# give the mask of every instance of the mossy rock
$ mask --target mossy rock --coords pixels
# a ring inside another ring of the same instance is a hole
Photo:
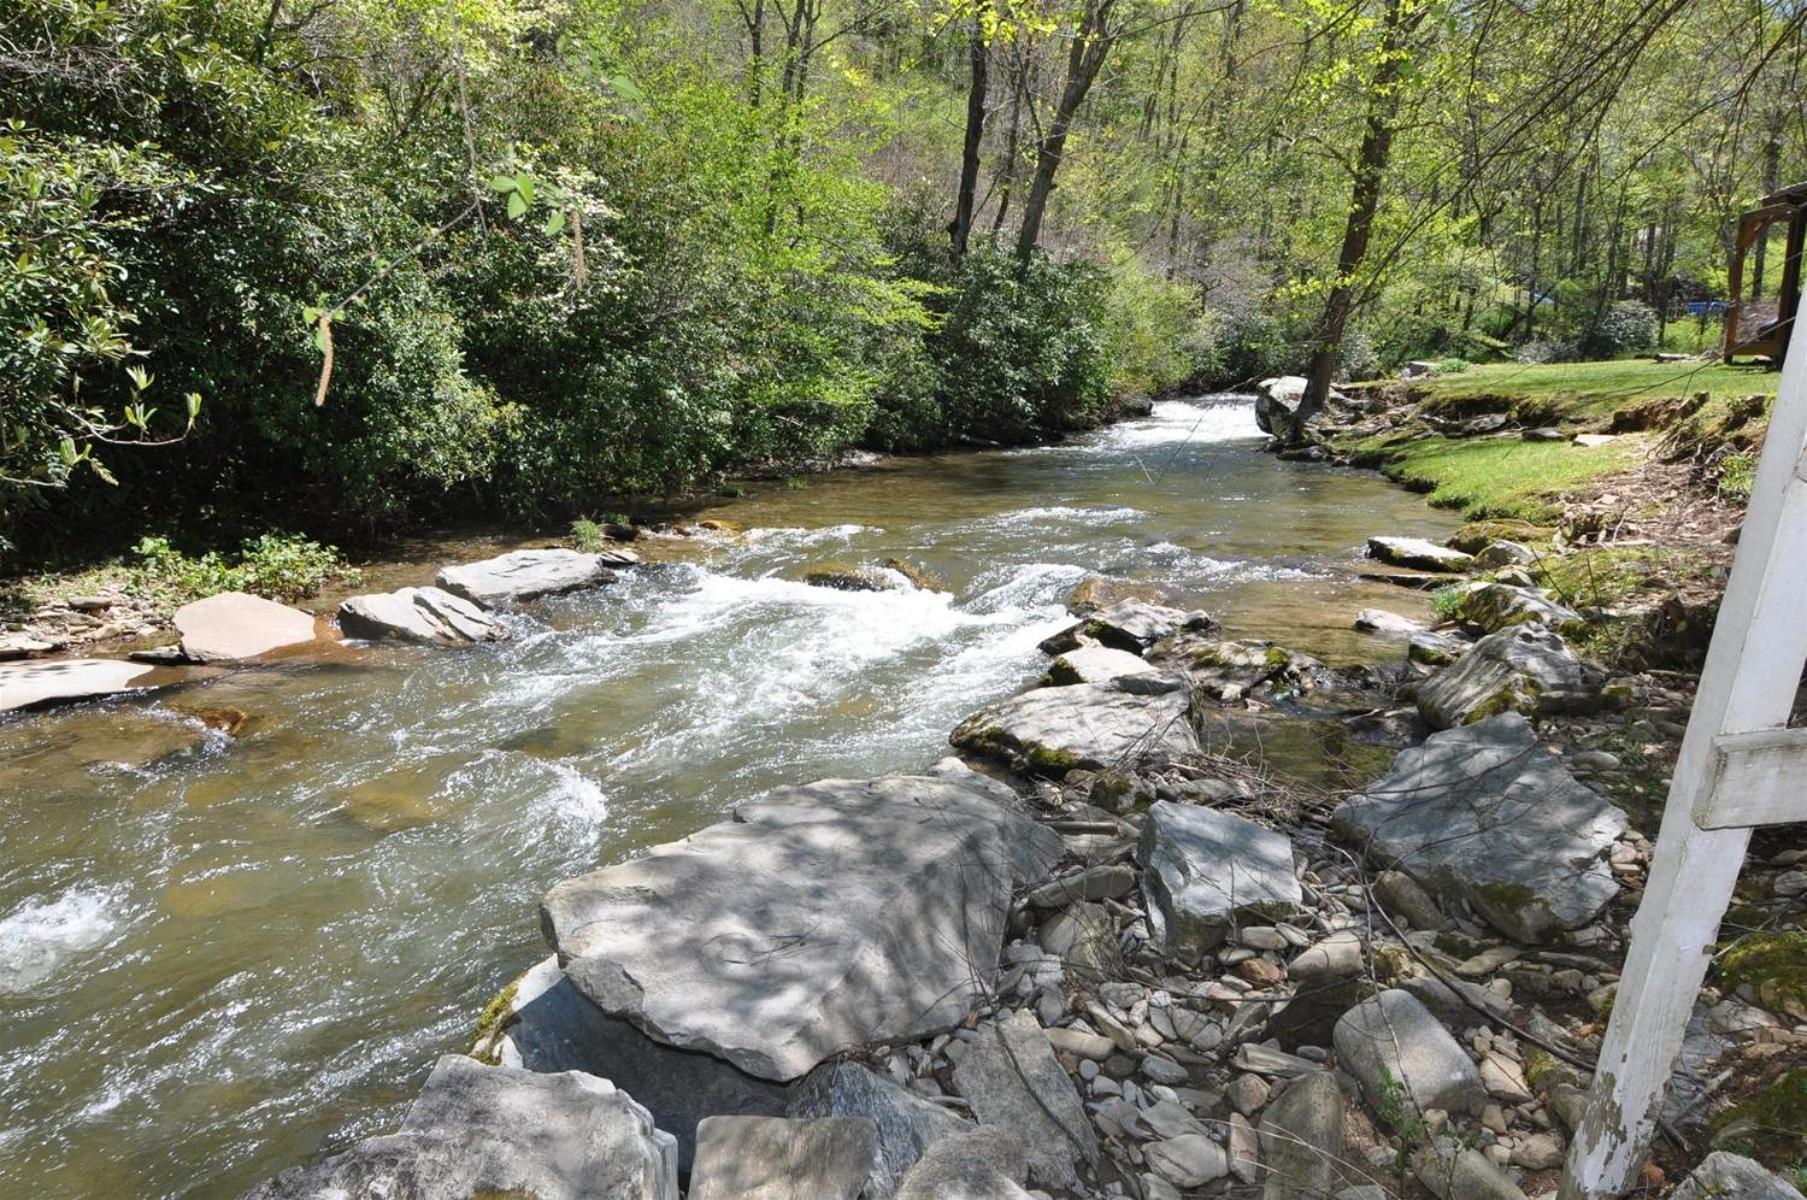
[[[1487,519],[1466,523],[1447,539],[1447,544],[1466,553],[1475,554],[1492,542],[1506,540],[1535,546],[1540,543],[1547,543],[1555,531],[1523,520],[1511,519]]]
[[[947,587],[944,581],[921,565],[900,557],[890,557],[883,560],[881,566],[902,576],[920,591],[945,592]]]
[[[1807,930],[1792,929],[1778,932],[1754,933],[1738,939],[1722,952],[1719,959],[1719,975],[1732,988],[1749,991],[1760,1003],[1796,1019],[1807,1020]]]
[[[499,1065],[500,1037],[513,1015],[514,1003],[520,983],[518,977],[495,995],[485,1006],[479,1016],[469,1056],[488,1065]]]
[[[1746,1154],[1774,1170],[1785,1171],[1797,1169],[1807,1162],[1807,1068],[1796,1068],[1785,1073],[1771,1083],[1718,1116],[1712,1123],[1712,1139],[1715,1146]]]

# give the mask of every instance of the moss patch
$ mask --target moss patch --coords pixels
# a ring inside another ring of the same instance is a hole
[[[1754,933],[1738,939],[1723,950],[1719,957],[1719,972],[1725,983],[1734,988],[1748,988],[1766,1005],[1794,1011],[1807,1011],[1807,931],[1792,929],[1770,933]]]
[[[1770,1084],[1741,1101],[1715,1119],[1712,1126],[1714,1144],[1753,1157],[1771,1169],[1790,1173],[1800,1171],[1807,1162],[1807,1068],[1797,1068],[1786,1072]]]

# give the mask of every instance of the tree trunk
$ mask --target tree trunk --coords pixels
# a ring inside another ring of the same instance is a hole
[[[1323,408],[1335,376],[1340,348],[1355,298],[1355,278],[1366,256],[1380,197],[1384,173],[1390,159],[1398,101],[1395,92],[1403,66],[1402,54],[1410,25],[1416,22],[1404,13],[1405,0],[1388,0],[1382,32],[1381,59],[1370,90],[1363,137],[1356,163],[1350,205],[1334,283],[1325,302],[1296,429],[1302,432],[1305,421]]]
[[[975,12],[970,37],[971,80],[968,93],[965,132],[955,212],[950,227],[952,257],[957,262],[965,257],[972,227],[980,164],[980,154],[984,129],[988,80],[989,52],[985,41],[981,17]]]
[[[1073,120],[1102,67],[1116,36],[1108,26],[1116,0],[1089,0],[1069,50],[1065,82],[1052,121],[1037,148],[1037,158],[1018,238],[1018,254],[1027,259],[1038,245],[1045,213]]]

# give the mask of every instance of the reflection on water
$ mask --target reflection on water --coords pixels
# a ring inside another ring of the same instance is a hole
[[[607,590],[561,598],[508,618],[516,640],[463,653],[381,645],[318,665],[284,662],[138,701],[80,707],[0,723],[0,1195],[224,1196],[311,1153],[392,1126],[436,1054],[463,1048],[483,1001],[541,953],[535,912],[540,893],[558,879],[701,827],[736,801],[783,782],[924,767],[942,753],[948,730],[979,703],[1022,687],[1042,666],[1036,643],[1064,623],[1064,595],[1090,572],[1146,578],[1227,617],[1231,628],[1341,660],[1372,650],[1346,629],[1355,609],[1372,603],[1421,612],[1425,598],[1353,581],[1360,544],[1372,532],[1443,533],[1452,522],[1370,477],[1261,456],[1246,398],[1159,404],[1153,416],[1053,448],[908,460],[762,493],[710,512],[749,531],[713,540],[688,561],[637,572]],[[841,592],[798,583],[802,567],[830,560],[871,564],[896,555],[946,580],[949,591]],[[185,711],[226,706],[249,715],[239,740],[211,729]]]

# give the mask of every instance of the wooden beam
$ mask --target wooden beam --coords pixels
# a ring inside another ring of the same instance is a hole
[[[1703,829],[1746,828],[1807,821],[1807,729],[1792,728],[1723,736],[1714,740],[1710,787],[1696,807],[1695,822]]]

